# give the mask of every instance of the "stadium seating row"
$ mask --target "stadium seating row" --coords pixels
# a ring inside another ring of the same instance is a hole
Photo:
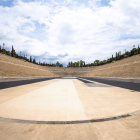
[[[140,54],[127,58],[110,63],[105,65],[92,67],[85,67],[79,68],[81,67],[75,68],[65,68],[42,66],[34,64],[29,62],[25,62],[25,61],[2,54],[0,54],[0,76],[3,77],[24,77],[47,76],[90,76],[109,77],[122,77],[126,78],[131,77],[136,78],[140,78],[140,72],[139,74],[140,66]]]

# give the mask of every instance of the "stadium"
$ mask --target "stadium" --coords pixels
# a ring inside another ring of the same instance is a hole
[[[138,0],[46,0],[1,0],[0,3],[0,68],[0,140],[140,140],[140,49],[139,45],[140,41],[140,22],[139,18],[140,14],[139,10],[140,4]]]
[[[80,137],[81,134],[85,139],[96,138],[96,134],[100,135],[101,131],[108,133],[117,133],[120,131],[124,133],[131,130],[131,136],[135,136],[135,130],[130,123],[138,127],[135,128],[139,128],[140,108],[140,85],[140,75],[139,71],[140,67],[140,56],[139,54],[111,63],[95,67],[81,67],[75,68],[51,67],[41,66],[28,62],[23,61],[4,54],[0,54],[0,74],[1,78],[0,87],[0,115],[1,131],[0,135],[9,140],[9,135],[5,135],[6,132],[11,132],[10,137],[22,137],[26,138],[25,131],[28,135],[28,138],[32,140],[31,135],[36,134],[39,139],[44,136],[49,137],[55,132],[55,137],[62,139],[62,132],[66,135],[74,134],[74,137]],[[113,134],[115,138],[117,136]]]

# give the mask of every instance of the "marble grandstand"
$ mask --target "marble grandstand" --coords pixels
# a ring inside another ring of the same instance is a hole
[[[139,73],[140,67],[140,54],[127,58],[104,65],[100,66],[92,67],[84,67],[72,68],[62,67],[64,68],[56,67],[52,67],[42,66],[27,62],[2,54],[0,54],[0,77],[41,77],[41,76],[45,77],[52,76],[57,76],[76,77],[80,77],[85,76],[90,77],[111,77],[136,78],[140,78],[140,71]]]

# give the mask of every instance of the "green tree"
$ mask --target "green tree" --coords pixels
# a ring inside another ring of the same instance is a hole
[[[30,56],[30,62],[32,62],[32,56]]]
[[[79,67],[80,63],[81,62],[77,61],[77,67]]]
[[[138,52],[140,55],[140,48],[138,44]]]
[[[73,65],[72,60],[71,62],[71,68]]]
[[[4,50],[5,43],[3,43],[3,48]]]
[[[99,60],[95,60],[94,63],[98,65],[99,64]]]
[[[77,66],[77,62],[73,62],[73,67],[76,67]]]
[[[112,62],[113,60],[113,54],[112,56]]]
[[[60,67],[63,67],[62,63],[61,65],[60,63]]]
[[[83,67],[83,62],[84,61],[80,60],[80,67]]]
[[[117,55],[117,51],[116,54],[116,62],[118,60]]]
[[[118,51],[118,61],[120,59],[120,55]]]
[[[68,66],[66,67],[70,67],[71,65],[70,61],[69,63],[68,61]]]
[[[130,56],[131,56],[135,55],[136,49],[137,48],[133,48],[130,52]]]
[[[33,63],[36,63],[35,57],[33,60]]]
[[[58,68],[60,65],[60,64],[57,60],[56,65]]]
[[[14,57],[14,49],[12,44],[12,57]]]
[[[124,57],[129,57],[130,56],[130,52],[127,51],[125,54],[126,56]]]
[[[108,58],[107,61],[107,63],[110,63],[112,59],[110,58]]]
[[[85,60],[84,62],[84,68],[85,66]]]

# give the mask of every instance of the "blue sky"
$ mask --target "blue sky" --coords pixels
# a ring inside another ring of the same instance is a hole
[[[74,61],[83,60],[87,63],[91,63],[97,59],[102,60],[112,56],[112,53],[114,56],[116,52],[120,51],[124,52],[125,49],[128,50],[132,49],[133,44],[137,47],[140,42],[140,9],[139,11],[140,3],[138,0],[71,0],[1,0],[0,3],[0,22],[0,46],[4,43],[6,48],[10,50],[12,45],[13,45],[18,55],[20,51],[22,51],[22,55],[27,54],[28,57],[32,56],[37,59],[35,60],[50,63],[56,63],[57,60],[65,66],[67,65],[69,61]]]
[[[0,5],[4,6],[8,6],[9,7],[13,6],[16,1],[17,3],[17,0],[1,0],[0,3]],[[100,6],[109,6],[109,4],[110,0],[102,0],[99,2]],[[88,5],[88,0],[74,0],[79,4],[83,4],[83,3],[87,5]],[[27,3],[32,2],[41,1],[39,0],[21,0],[24,2],[29,2]],[[49,3],[52,1],[50,0],[40,0],[42,1],[40,2],[45,2]],[[61,3],[64,1],[62,0],[57,0],[57,2]]]

